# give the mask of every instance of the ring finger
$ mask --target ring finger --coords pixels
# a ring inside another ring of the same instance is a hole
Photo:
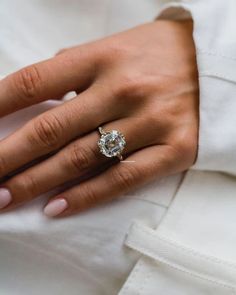
[[[71,143],[52,157],[38,164],[15,176],[5,183],[0,190],[0,208],[5,208],[9,209],[28,201],[69,181],[74,180],[89,173],[94,171],[101,166],[109,162],[109,159],[100,153],[97,144],[99,137],[99,133],[96,131],[93,132]],[[113,130],[113,129],[118,130],[125,135],[126,143],[127,143],[123,154],[128,154],[142,148],[155,143],[157,136],[155,128],[150,129],[150,131],[146,132],[145,124],[142,124],[142,118],[130,118],[128,119],[121,119],[107,124],[102,128],[106,131]]]

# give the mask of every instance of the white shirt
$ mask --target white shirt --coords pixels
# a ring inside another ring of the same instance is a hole
[[[44,196],[17,210],[0,216],[0,294],[6,295],[69,294],[81,294],[85,295],[102,294],[135,294],[145,295],[162,294],[174,295],[179,294],[220,294],[226,295],[236,293],[236,256],[235,249],[236,243],[235,224],[236,200],[235,196],[236,184],[234,177],[220,173],[192,170],[182,179],[182,175],[176,175],[153,183],[134,193],[114,202],[73,217],[57,221],[47,219],[42,214],[42,208],[49,196]],[[155,18],[161,1],[151,0],[120,1],[108,0],[89,0],[54,1],[32,0],[12,1],[2,0],[0,4],[0,47],[1,71],[3,75],[25,65],[47,57],[61,48],[90,40]],[[236,109],[234,96],[235,88],[235,71],[233,66],[236,54],[234,33],[236,6],[233,1],[209,0],[175,1],[161,15],[166,18],[180,18],[190,16],[176,7],[181,6],[192,13],[194,21],[194,39],[197,49],[197,57],[200,81],[200,127],[199,154],[195,169],[221,171],[231,174],[236,173],[234,114]],[[54,106],[56,102],[47,102],[1,119],[0,136],[4,137],[29,119],[45,110]]]
[[[162,221],[157,228],[150,229],[139,223],[134,223],[130,230],[126,242],[128,246],[144,255],[136,265],[119,295],[141,294],[150,295],[157,294],[180,295],[184,294],[193,295],[206,294],[221,295],[236,294],[236,214],[236,180],[234,176],[236,171],[236,115],[236,78],[235,62],[236,58],[236,37],[235,33],[236,17],[236,2],[232,0],[196,0],[194,1],[174,1],[164,7],[160,17],[170,19],[181,19],[192,16],[194,23],[194,30],[193,34],[196,48],[200,90],[200,126],[198,159],[193,169],[197,169],[188,172],[169,209]]]

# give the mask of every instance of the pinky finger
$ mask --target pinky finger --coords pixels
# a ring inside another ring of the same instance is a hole
[[[151,146],[134,153],[125,160],[111,167],[101,174],[81,183],[53,198],[45,207],[44,212],[48,217],[65,216],[80,212],[108,201],[138,187],[150,181],[155,178],[158,178],[177,172],[179,167],[176,157],[172,149],[168,146]]]

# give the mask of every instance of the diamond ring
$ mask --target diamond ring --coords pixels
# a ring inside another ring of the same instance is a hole
[[[101,153],[107,157],[117,157],[120,159],[118,160],[123,160],[122,153],[125,147],[126,143],[125,138],[123,134],[116,130],[106,131],[104,131],[102,127],[99,127],[98,130],[100,134],[100,138],[98,142],[98,145]]]

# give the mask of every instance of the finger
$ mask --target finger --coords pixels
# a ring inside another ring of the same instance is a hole
[[[110,98],[110,93],[105,88],[91,87],[89,90],[82,93],[77,98],[67,102],[39,116],[31,121],[4,140],[0,142],[0,177],[4,176],[8,173],[15,170],[29,162],[49,153],[57,150],[73,139],[95,129],[105,121],[109,121],[120,116],[122,112],[122,108],[118,104],[115,109]],[[13,156],[17,154],[17,158]]]
[[[101,154],[97,143],[100,137],[98,131],[95,131],[73,142],[52,157],[38,164],[15,176],[2,185],[5,194],[7,188],[11,196],[11,204],[7,203],[9,209],[24,203],[43,193],[47,192],[61,185],[91,173],[97,172],[99,168],[111,160],[112,159],[108,158]],[[123,119],[104,125],[104,130],[118,129],[125,134],[127,144],[124,151],[124,154],[128,154],[149,144],[153,144],[153,137],[151,133],[143,133],[143,137],[139,136],[139,132],[145,131],[141,129],[141,125],[139,130],[137,127],[140,122],[137,118],[131,119]],[[0,201],[1,199],[1,188],[0,190]]]
[[[8,114],[25,107],[50,99],[56,99],[62,96],[68,92],[76,89],[81,91],[87,88],[91,83],[94,78],[96,63],[96,54],[91,54],[92,46],[87,46],[83,46],[77,47],[76,51],[71,51],[67,54],[59,55],[46,61],[40,62],[24,68],[15,73],[12,74],[0,81],[0,102],[1,106],[0,111],[0,117]]]
[[[64,216],[76,213],[82,211],[126,193],[132,189],[134,189],[154,178],[159,178],[178,171],[179,167],[174,152],[167,146],[152,146],[139,151],[127,158],[128,162],[121,162],[111,167],[103,173],[76,186],[60,194],[48,203],[44,210],[45,214],[50,217],[59,216]]]

